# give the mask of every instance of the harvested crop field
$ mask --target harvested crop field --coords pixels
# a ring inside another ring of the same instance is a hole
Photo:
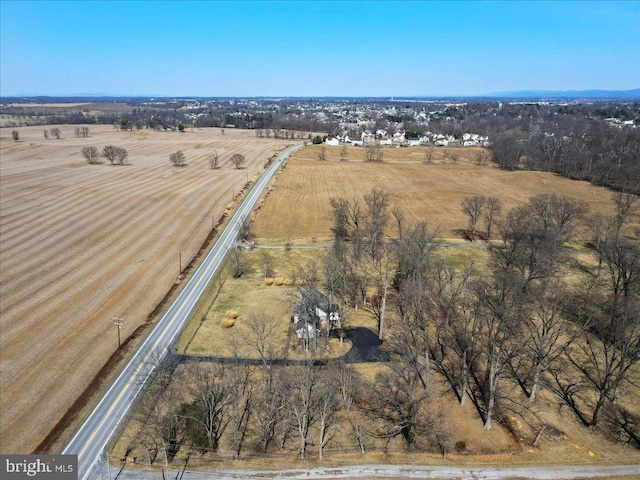
[[[44,138],[43,127],[19,127],[20,141],[13,142],[9,128],[0,130],[0,331],[0,451],[7,453],[30,453],[79,396],[119,344],[113,317],[124,317],[123,340],[143,323],[176,281],[181,269],[189,263],[230,203],[250,178],[263,170],[264,162],[287,144],[287,140],[259,139],[250,131],[203,129],[183,132],[116,131],[110,126],[90,126],[89,138],[75,138],[73,125],[62,125],[62,139]],[[107,162],[90,166],[79,153],[83,146],[95,146],[99,149],[109,144],[124,147],[129,152],[128,165],[115,167]],[[185,167],[173,167],[168,154],[182,149],[186,158]],[[246,156],[246,167],[237,171],[228,159],[236,151]],[[218,150],[222,168],[212,171],[207,156]]]
[[[570,196],[585,202],[592,212],[613,213],[610,190],[579,181],[570,180],[551,173],[531,171],[505,171],[491,165],[480,166],[469,164],[425,164],[421,163],[305,160],[314,156],[304,148],[296,151],[296,157],[289,160],[277,179],[274,192],[269,195],[256,216],[254,231],[260,242],[307,241],[314,238],[325,242],[331,234],[330,198],[341,196],[350,199],[359,197],[377,187],[389,191],[392,204],[398,204],[409,222],[427,220],[431,227],[440,226],[442,239],[456,237],[456,230],[466,228],[468,220],[459,207],[465,197],[476,195],[495,196],[501,200],[504,211],[523,204],[531,197],[544,193]],[[396,149],[402,152],[411,152],[412,148]]]

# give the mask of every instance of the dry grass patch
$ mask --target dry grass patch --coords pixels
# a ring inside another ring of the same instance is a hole
[[[478,153],[482,154],[487,160],[487,164],[492,164],[492,155],[490,150],[482,147],[431,147],[425,146],[413,147],[381,146],[384,162],[425,163],[427,151],[432,153],[431,163],[445,163],[476,164]],[[313,160],[317,161],[322,148],[324,147],[325,161],[341,161],[341,152],[342,146],[314,145],[309,145],[293,153],[291,158],[305,160]],[[360,162],[365,161],[366,147],[346,145],[346,161]]]
[[[407,223],[427,220],[432,227],[440,225],[443,238],[457,236],[456,229],[465,229],[469,221],[459,208],[463,198],[474,195],[495,196],[501,200],[504,211],[525,204],[531,197],[541,194],[560,194],[573,197],[586,203],[592,213],[614,214],[610,190],[579,181],[570,180],[551,173],[527,171],[508,172],[488,166],[458,165],[307,161],[292,159],[279,177],[275,191],[268,196],[255,218],[254,234],[266,243],[274,239],[294,241],[305,238],[307,243],[315,236],[321,244],[330,238],[331,219],[329,200],[333,197],[343,196],[349,199],[359,197],[377,187],[388,191],[392,202],[398,205],[405,214]]]
[[[261,283],[257,284],[255,279],[241,279],[228,279],[221,290],[215,303],[206,316],[191,342],[187,345],[188,339],[183,337],[178,344],[178,351],[188,354],[226,357],[239,356],[245,358],[258,358],[258,354],[247,344],[247,340],[251,333],[248,323],[249,316],[257,314],[265,313],[274,317],[277,321],[278,355],[282,357],[290,322],[291,310],[287,294],[289,289],[284,290],[271,288]]]

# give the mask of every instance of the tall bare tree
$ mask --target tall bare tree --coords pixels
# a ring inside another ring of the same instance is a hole
[[[548,383],[553,392],[560,396],[585,426],[593,427],[599,424],[603,410],[609,405],[616,403],[625,385],[637,385],[638,380],[634,368],[640,361],[640,304],[638,292],[640,288],[640,245],[636,242],[617,235],[617,229],[612,229],[611,236],[602,240],[599,254],[602,258],[603,267],[601,277],[585,283],[585,288],[568,310],[572,315],[573,323],[578,330],[578,340],[565,349],[562,363],[549,370],[553,380]]]
[[[319,371],[313,364],[313,360],[309,358],[302,366],[292,368],[291,393],[289,400],[289,408],[296,423],[299,443],[299,454],[301,459],[305,458],[307,447],[309,444],[309,436],[311,427],[316,425],[318,420],[319,412],[318,386],[320,379]]]
[[[477,195],[472,197],[467,197],[462,201],[461,206],[462,212],[469,217],[468,230],[469,228],[469,237],[472,241],[475,239],[477,222],[481,217],[487,201],[486,197]]]
[[[487,240],[491,239],[492,228],[495,221],[500,215],[502,210],[502,204],[500,200],[496,197],[487,197],[485,208],[485,222],[486,228]]]
[[[407,449],[412,450],[419,447],[419,443],[427,431],[427,422],[422,410],[428,398],[428,394],[422,387],[420,380],[413,369],[408,369],[399,361],[392,361],[387,363],[377,375],[374,381],[367,385],[368,394],[362,403],[362,407],[372,422],[370,428],[375,436],[390,439],[400,436],[404,441]]]
[[[331,372],[325,372],[322,376],[317,389],[318,401],[318,458],[322,460],[325,446],[332,440],[335,435],[337,422],[336,413],[339,403],[338,390],[336,379],[337,378],[335,366],[330,366]]]
[[[228,381],[231,398],[228,409],[229,413],[229,432],[230,442],[233,449],[235,459],[239,459],[249,433],[255,409],[255,388],[252,376],[252,371],[249,365],[240,363],[225,367],[229,369],[228,376]]]
[[[318,158],[319,161],[325,161],[326,159],[326,148],[324,145],[320,147],[317,158]]]
[[[492,422],[497,400],[498,386],[500,382],[504,377],[512,360],[517,356],[522,346],[519,336],[522,317],[527,313],[523,311],[522,296],[517,286],[504,277],[478,281],[474,288],[481,309],[480,322],[480,332],[481,338],[479,345],[482,350],[483,362],[474,366],[473,377],[477,393],[471,395],[475,404],[482,403],[484,407],[484,429],[492,429]]]
[[[226,366],[221,364],[209,365],[200,363],[192,366],[186,387],[193,399],[191,403],[184,404],[180,415],[184,420],[187,431],[191,433],[192,441],[202,435],[206,443],[201,446],[210,452],[217,452],[220,441],[229,423],[229,406],[234,397],[228,383]]]
[[[259,356],[261,361],[265,366],[276,358],[277,354],[277,348],[279,337],[279,323],[273,314],[263,312],[257,313],[253,312],[249,316],[247,323],[249,330],[249,334],[246,339],[247,345],[255,351]]]
[[[624,224],[628,222],[640,209],[640,205],[638,205],[639,196],[620,192],[616,192],[612,197],[612,200],[616,208],[616,223],[618,232],[620,232]]]
[[[219,167],[219,155],[217,151],[217,149],[216,151],[210,155],[209,156],[209,162],[212,169],[218,169]]]
[[[342,145],[340,148],[340,161],[342,162],[347,161],[348,157],[348,148],[346,144],[342,144]]]
[[[566,325],[564,316],[567,304],[567,296],[563,282],[552,280],[535,289],[525,300],[527,304],[527,313],[522,315],[520,340],[523,346],[511,360],[508,367],[512,375],[530,402],[534,402],[545,373],[556,361],[573,341],[574,337]]]

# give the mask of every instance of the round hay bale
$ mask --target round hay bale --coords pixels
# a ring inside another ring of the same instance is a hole
[[[284,281],[285,280],[281,277],[276,277],[274,280],[275,285],[279,286],[283,285]]]
[[[226,318],[226,317],[222,319],[220,323],[223,328],[230,328],[234,326],[235,322],[235,320],[230,318]]]
[[[304,286],[304,281],[301,279],[296,279],[294,283],[296,287],[297,286]]]
[[[232,310],[228,310],[225,314],[225,318],[232,319],[237,319],[238,315],[238,314],[236,311]]]
[[[288,278],[284,281],[284,285],[287,286],[291,286],[295,283],[294,282],[292,279]]]
[[[274,279],[272,278],[266,278],[264,282],[265,285],[268,286],[272,285],[274,283]]]

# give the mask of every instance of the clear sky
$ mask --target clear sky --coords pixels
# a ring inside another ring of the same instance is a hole
[[[310,2],[102,1],[34,1],[0,0],[0,95],[5,96],[25,94],[56,95],[91,93],[118,95],[213,96],[375,96],[472,95],[514,90],[625,89],[640,88],[640,1],[492,1]]]

